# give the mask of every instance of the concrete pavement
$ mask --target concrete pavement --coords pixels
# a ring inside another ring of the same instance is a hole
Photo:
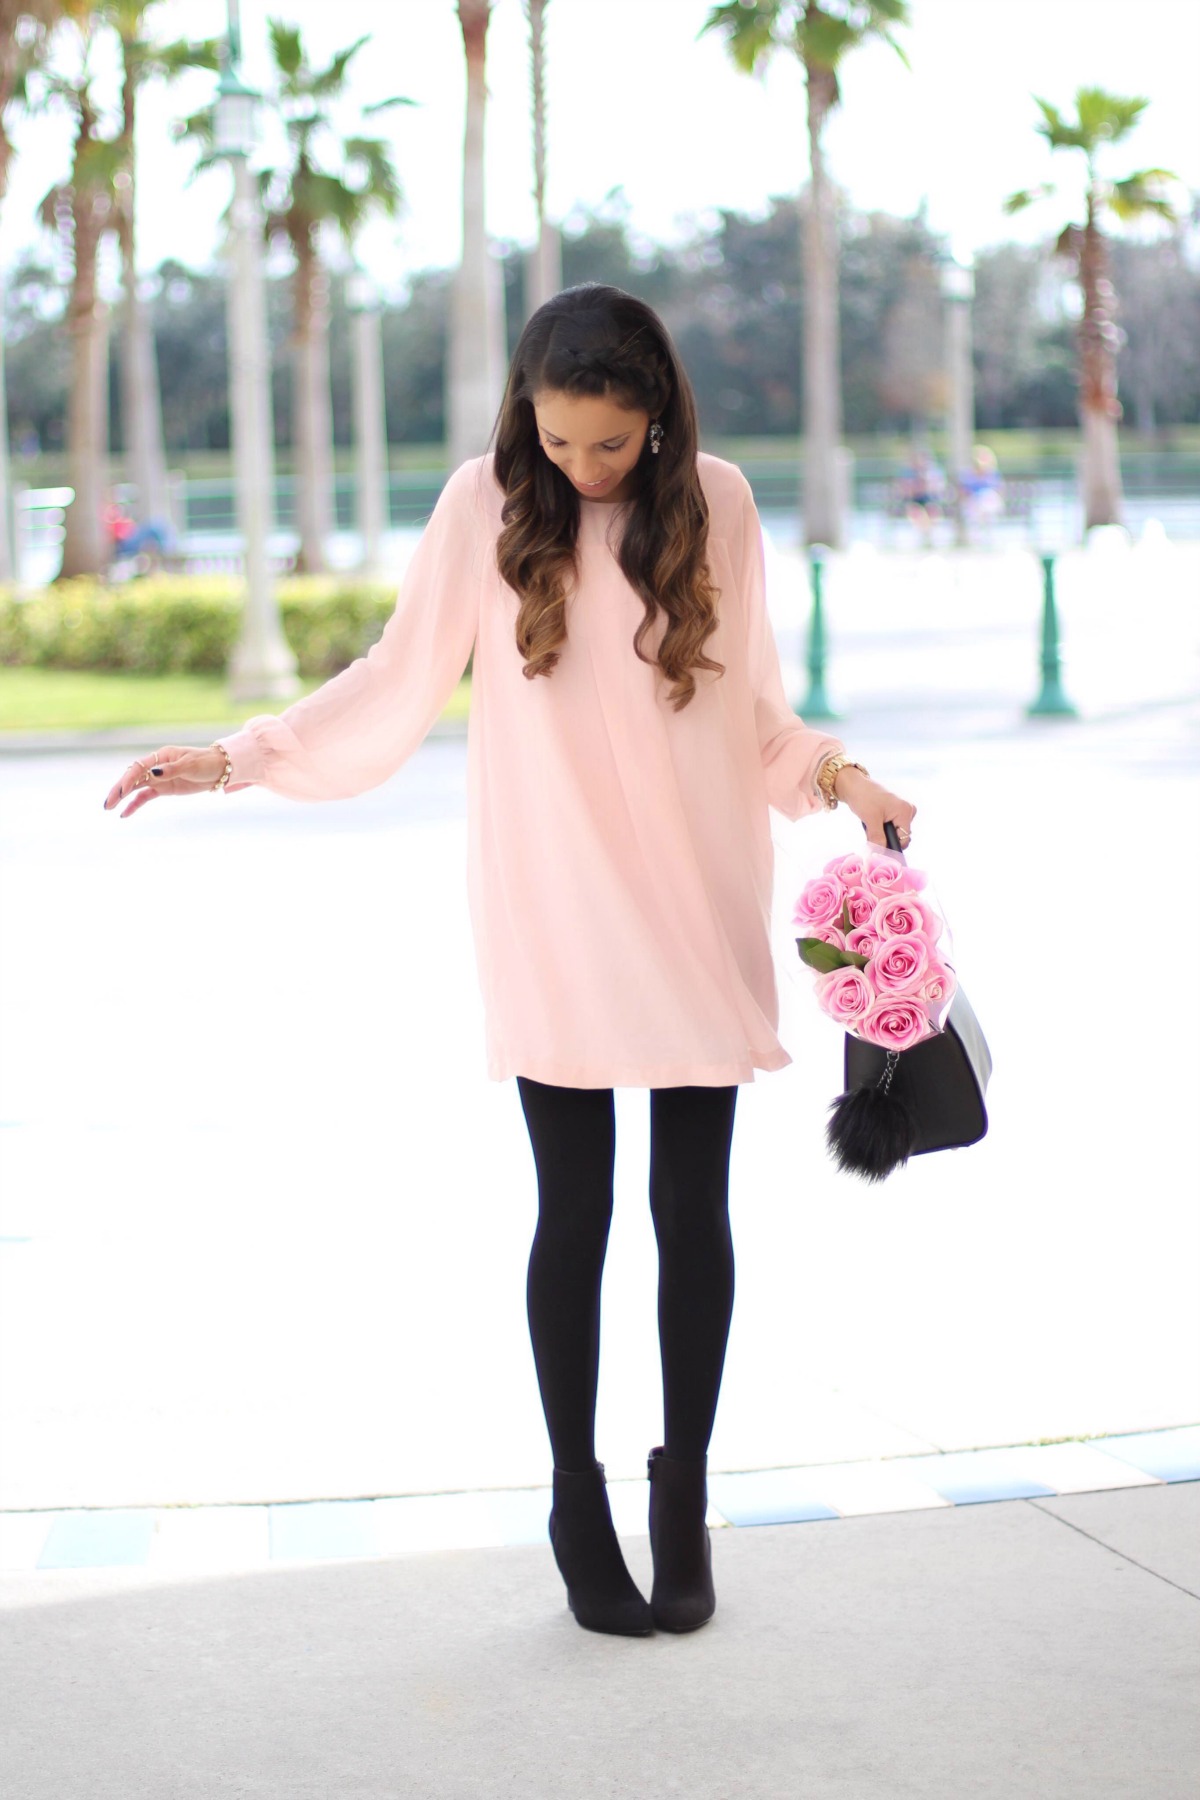
[[[714,1533],[717,1614],[700,1632],[630,1641],[581,1631],[569,1613],[548,1546],[438,1553],[167,1584],[130,1571],[76,1571],[5,1578],[0,1655],[7,1719],[0,1778],[11,1800],[207,1800],[226,1792],[266,1800],[489,1800],[506,1794],[540,1800],[661,1793],[701,1800],[882,1800],[959,1795],[988,1800],[1193,1800],[1199,1771],[1195,1696],[1200,1669],[1200,1484]],[[648,1539],[623,1542],[634,1577],[649,1591]]]

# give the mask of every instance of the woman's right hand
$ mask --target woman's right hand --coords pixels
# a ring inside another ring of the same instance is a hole
[[[156,754],[143,756],[132,762],[110,790],[104,802],[105,811],[115,808],[125,796],[134,793],[134,798],[120,816],[129,817],[148,802],[161,795],[176,796],[200,793],[212,789],[225,771],[225,752],[217,747],[197,748],[165,745]],[[157,775],[150,773],[156,767],[163,772]]]

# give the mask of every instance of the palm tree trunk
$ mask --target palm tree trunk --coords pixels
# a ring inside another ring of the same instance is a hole
[[[489,254],[485,218],[484,144],[486,95],[485,59],[490,0],[457,0],[467,66],[467,91],[463,173],[463,235],[462,256],[454,287],[448,360],[448,453],[450,468],[485,451],[502,395],[504,358],[503,292],[499,262]]]
[[[294,449],[296,476],[297,527],[300,535],[299,570],[312,574],[326,570],[325,543],[332,529],[332,416],[328,326],[328,286],[311,234],[296,244],[294,343],[293,347]]]
[[[136,290],[136,273],[131,264],[125,275],[123,302],[121,371],[122,389],[122,419],[125,431],[128,474],[137,490],[137,510],[140,521],[169,521],[169,500],[165,453],[161,420],[161,398],[153,334],[145,308]]]
[[[122,140],[126,150],[123,174],[127,177],[117,218],[122,266],[121,414],[128,478],[136,488],[138,521],[169,519],[169,501],[158,373],[152,330],[138,291],[136,260],[136,177],[135,136],[138,65],[127,34],[123,30]]]
[[[67,452],[68,482],[75,494],[66,511],[63,559],[59,578],[104,572],[108,560],[102,516],[107,445],[107,367],[108,337],[107,310],[97,295],[96,270],[100,233],[90,191],[78,186],[72,190],[75,265],[67,312],[67,321],[71,351],[71,378],[67,412]]]
[[[811,176],[808,206],[803,215],[804,341],[804,534],[806,543],[821,543],[839,549],[843,541],[837,455],[841,433],[840,344],[838,313],[838,256],[833,197],[824,163],[821,138],[824,122],[837,94],[834,72],[806,60],[808,133]]]
[[[527,265],[526,314],[530,314],[561,290],[562,285],[561,240],[558,230],[547,220],[545,207],[546,153],[545,47],[545,10],[548,0],[526,0],[530,28],[531,82],[534,165],[534,194],[537,234],[535,246]]]
[[[12,500],[3,328],[3,292],[4,270],[0,266],[0,583],[13,580],[17,572],[17,546],[15,540],[15,517]],[[10,35],[9,41],[0,48],[0,209],[7,194],[7,178],[11,146],[2,124],[3,112],[11,96],[16,64],[15,36]]]
[[[1079,259],[1079,276],[1084,298],[1084,311],[1078,330],[1080,369],[1080,412],[1082,435],[1081,477],[1083,493],[1085,532],[1095,526],[1122,523],[1123,499],[1118,446],[1118,422],[1124,412],[1117,398],[1116,344],[1118,340],[1113,314],[1114,290],[1108,276],[1108,254],[1106,241],[1096,222],[1093,191],[1089,183],[1087,223],[1082,234]]]
[[[3,289],[0,285],[0,583],[11,582],[17,574],[17,547],[15,541],[15,515],[13,511],[8,435],[8,418],[5,371],[3,325]]]

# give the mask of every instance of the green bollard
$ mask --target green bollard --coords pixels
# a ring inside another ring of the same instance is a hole
[[[838,716],[831,707],[825,692],[825,658],[826,650],[822,598],[825,546],[815,544],[809,547],[809,557],[812,577],[812,606],[809,629],[807,662],[809,685],[807,696],[802,707],[793,709],[804,719],[836,720]]]
[[[1027,710],[1027,717],[1043,716],[1077,717],[1077,710],[1068,699],[1062,687],[1058,629],[1054,582],[1054,554],[1043,554],[1040,559],[1043,567],[1044,591],[1041,654],[1042,685],[1038,697]]]

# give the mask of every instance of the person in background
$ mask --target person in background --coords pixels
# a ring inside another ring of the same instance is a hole
[[[943,516],[946,486],[944,473],[940,465],[928,450],[919,449],[914,452],[911,462],[901,472],[898,489],[905,516],[916,528],[923,547],[931,547],[934,524]]]
[[[170,537],[169,529],[160,521],[152,520],[140,525],[114,494],[104,508],[103,520],[110,547],[109,554],[110,567],[114,569],[123,563],[136,562],[140,564],[137,573],[149,573],[160,564],[167,550]]]
[[[1005,506],[1002,479],[994,452],[986,446],[976,445],[973,452],[971,469],[958,478],[969,536],[982,544],[991,544],[995,521],[1004,514]]]

